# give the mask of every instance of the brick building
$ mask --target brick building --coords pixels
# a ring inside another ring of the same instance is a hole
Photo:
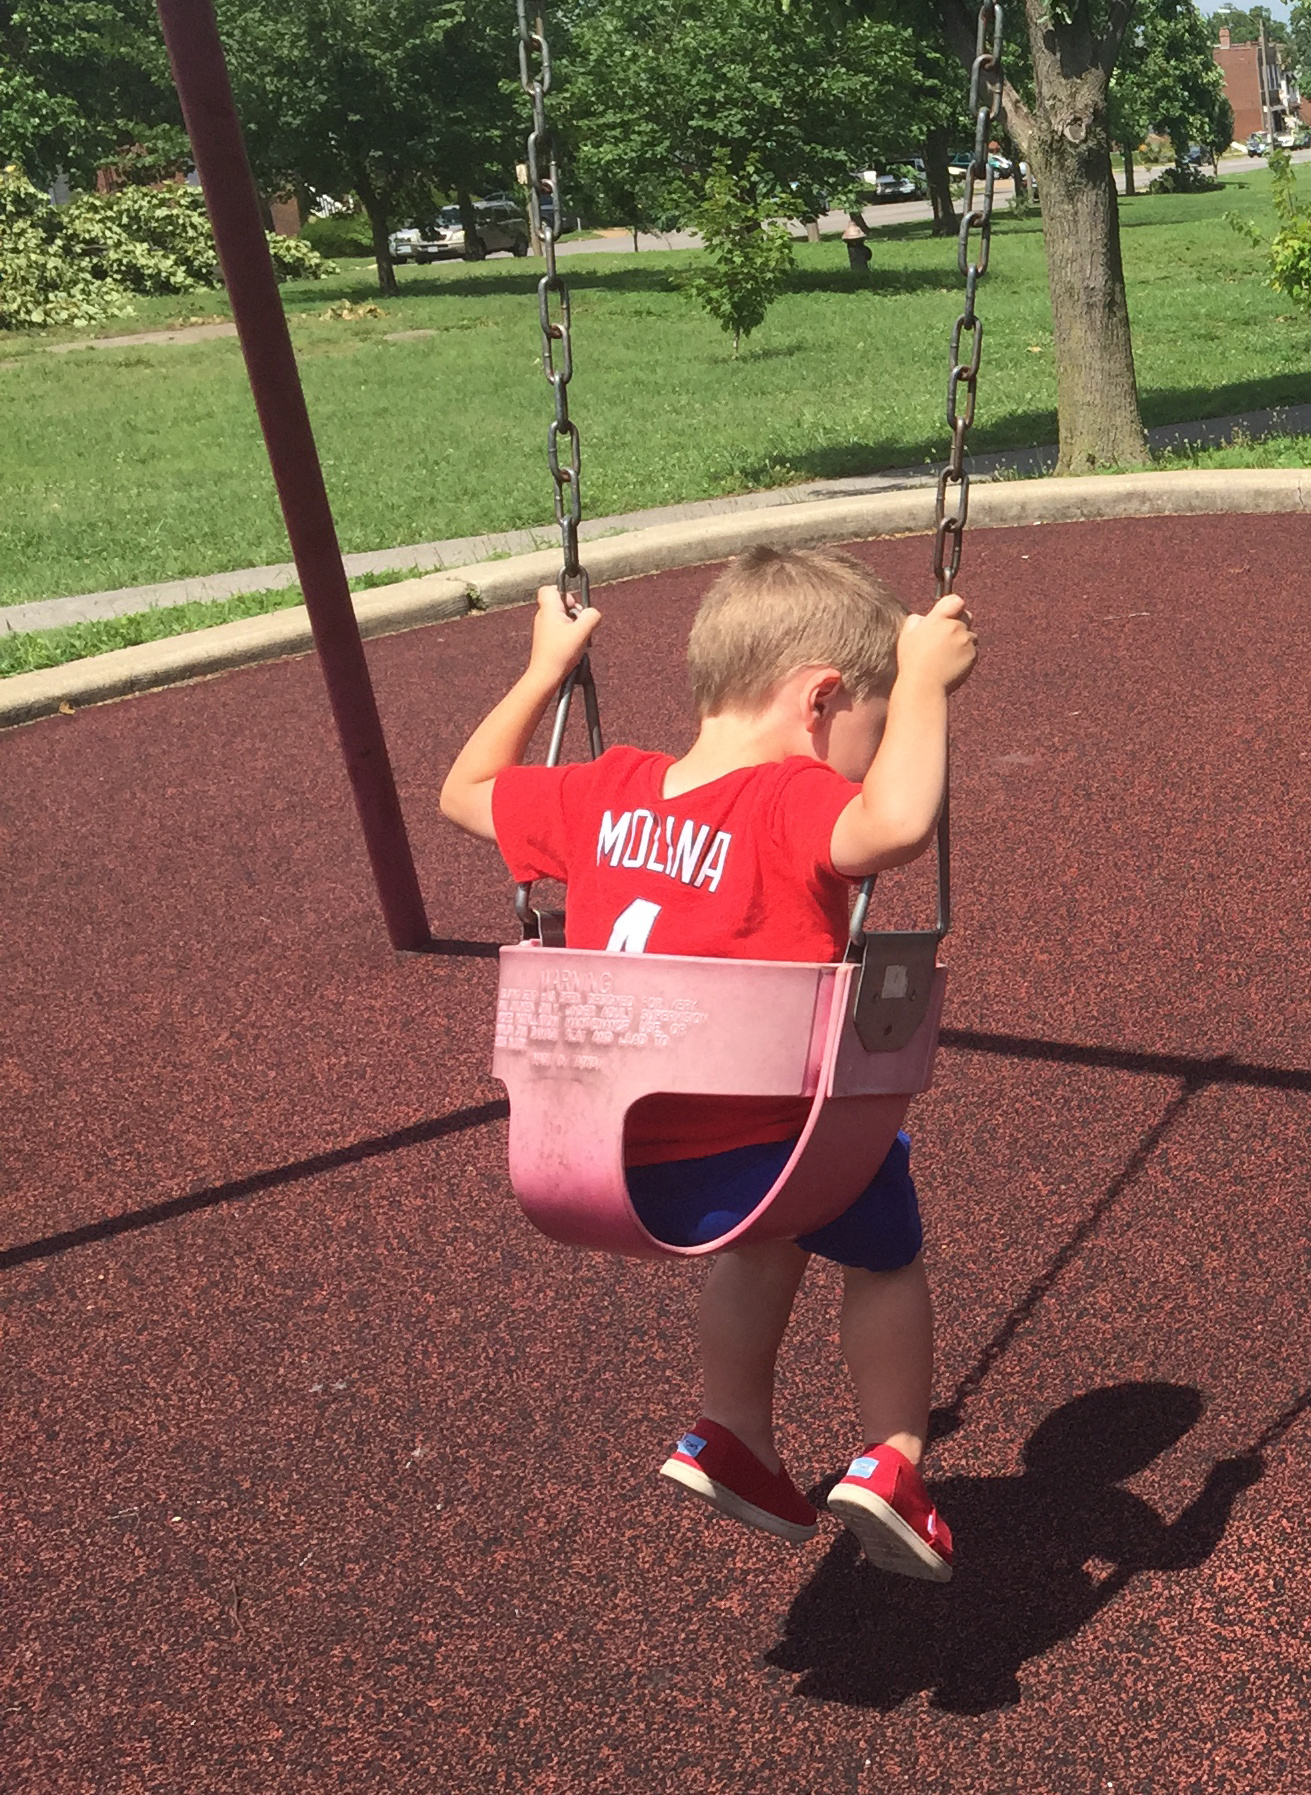
[[[1293,71],[1282,66],[1279,43],[1267,40],[1232,45],[1228,28],[1220,27],[1218,47],[1213,50],[1213,57],[1223,73],[1226,96],[1234,112],[1234,140],[1241,142],[1254,132],[1281,133],[1298,121],[1311,124],[1311,103],[1301,98]]]

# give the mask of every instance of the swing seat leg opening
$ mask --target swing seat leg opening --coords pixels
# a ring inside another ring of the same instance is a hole
[[[566,1244],[638,1257],[699,1256],[746,1242],[794,1238],[824,1226],[850,1206],[873,1178],[896,1138],[912,1097],[931,1082],[946,974],[930,959],[909,954],[881,984],[878,1038],[901,1044],[868,1049],[858,1028],[859,965],[816,965],[555,949],[531,942],[502,950],[494,1071],[510,1091],[510,1180],[529,1219],[545,1234]],[[660,1239],[642,1222],[629,1193],[623,1153],[624,1119],[635,1103],[657,1092],[731,1097],[784,1097],[809,1101],[806,1123],[784,1169],[750,1213],[714,1240],[686,1246]]]

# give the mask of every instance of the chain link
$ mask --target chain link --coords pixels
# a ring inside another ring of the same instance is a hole
[[[568,387],[573,375],[572,323],[568,288],[557,267],[557,241],[563,225],[563,208],[554,145],[546,114],[546,96],[551,86],[551,57],[541,10],[529,11],[530,0],[517,0],[520,84],[532,103],[532,125],[527,141],[527,165],[530,212],[534,236],[542,245],[547,270],[538,285],[543,371],[553,390],[554,416],[548,435],[548,464],[554,487],[555,518],[561,529],[563,557],[558,583],[561,594],[574,609],[590,603],[589,580],[578,554],[578,529],[581,518],[581,462],[579,433],[569,414]]]
[[[582,516],[580,435],[569,411],[568,388],[574,372],[570,294],[557,268],[556,244],[563,227],[563,208],[557,164],[544,101],[551,87],[551,58],[541,8],[535,4],[530,16],[528,0],[517,0],[519,80],[532,105],[532,125],[526,145],[530,216],[534,237],[541,244],[547,269],[538,284],[538,307],[542,341],[542,367],[553,393],[554,415],[547,434],[547,461],[554,488],[554,515],[561,532],[562,564],[556,581],[562,598],[573,612],[590,604],[590,578],[579,557],[579,528]],[[598,702],[589,655],[585,656],[561,685],[545,765],[559,765],[574,693],[582,693],[590,749],[594,759],[604,751]],[[516,890],[516,912],[527,936],[562,945],[562,920],[531,906],[531,884],[523,884]],[[543,201],[549,201],[549,216],[543,213]]]
[[[952,445],[937,482],[933,567],[937,597],[951,591],[959,568],[968,509],[969,475],[965,466],[966,435],[974,419],[984,328],[974,308],[978,282],[988,270],[996,172],[987,153],[991,129],[1001,110],[1003,90],[1002,57],[1003,7],[999,0],[982,0],[978,11],[975,54],[970,76],[970,107],[975,119],[974,147],[966,175],[958,248],[958,268],[965,281],[965,306],[952,328],[946,414]],[[954,504],[948,497],[954,488]]]

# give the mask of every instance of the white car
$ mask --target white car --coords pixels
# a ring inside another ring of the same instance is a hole
[[[508,201],[475,202],[474,210],[478,235],[467,244],[459,207],[452,204],[442,208],[430,229],[407,225],[389,236],[389,249],[392,261],[398,263],[429,263],[443,259],[481,260],[500,250],[522,257],[529,252],[528,224],[515,204]]]

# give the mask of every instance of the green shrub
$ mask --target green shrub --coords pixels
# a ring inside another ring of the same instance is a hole
[[[705,245],[706,271],[687,283],[687,290],[733,338],[735,357],[741,341],[762,323],[769,307],[778,296],[795,262],[790,237],[784,225],[768,221],[780,202],[777,196],[762,195],[754,169],[732,171],[725,156],[718,156],[707,179],[704,196],[693,218]]]
[[[321,255],[334,258],[349,258],[371,256],[373,252],[371,231],[368,219],[361,213],[339,213],[329,217],[312,217],[307,220],[302,230],[300,241],[306,242]]]
[[[131,186],[112,193],[78,193],[63,210],[64,241],[68,251],[82,258],[96,278],[113,281],[137,294],[170,294],[219,284],[217,256],[201,192],[178,182],[159,187]]]
[[[270,232],[268,239],[271,258],[278,281],[318,279],[337,272],[337,268],[301,237],[290,237]]]
[[[0,329],[40,328],[89,325],[132,310],[128,291],[111,279],[99,279],[79,256],[69,254],[63,240],[63,217],[45,195],[12,166],[0,170]]]
[[[1255,246],[1267,250],[1270,269],[1269,285],[1301,305],[1311,306],[1311,209],[1298,201],[1292,160],[1286,148],[1276,145],[1270,151],[1271,191],[1273,207],[1280,227],[1272,239],[1266,239],[1260,229],[1250,220],[1232,213],[1225,213],[1226,222]]]
[[[1270,244],[1271,286],[1303,305],[1311,305],[1311,210],[1298,202],[1292,160],[1287,149],[1275,145],[1269,155],[1272,201],[1280,227]]]
[[[1304,216],[1277,233],[1270,246],[1271,286],[1303,305],[1311,304],[1311,220]]]
[[[216,251],[200,190],[176,183],[155,187],[129,186],[111,194],[80,193],[59,209],[15,167],[0,172],[0,329],[92,325],[110,316],[131,314],[131,295],[177,294],[221,284]],[[277,279],[315,279],[336,269],[302,240],[270,235],[268,239]]]
[[[1155,194],[1198,194],[1218,191],[1222,184],[1216,179],[1203,173],[1193,165],[1177,163],[1165,169],[1152,181],[1149,191]]]

